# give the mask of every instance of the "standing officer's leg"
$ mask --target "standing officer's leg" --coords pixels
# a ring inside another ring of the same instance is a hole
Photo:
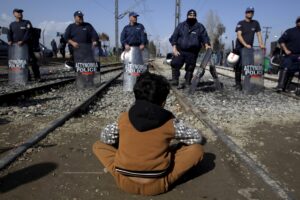
[[[65,58],[65,48],[63,46],[60,48],[60,52],[64,60]]]
[[[35,55],[34,56],[33,48],[29,47],[29,56],[31,61],[32,71],[33,71],[35,80],[40,80],[40,74],[39,65],[37,63],[37,59]]]
[[[239,90],[242,90],[241,78],[242,74],[242,62],[241,64],[242,57],[241,50],[235,50],[234,53],[240,56],[240,58],[234,67],[235,75],[235,84],[236,85],[232,86]]]
[[[176,56],[173,57],[171,62],[172,72],[172,78],[171,85],[176,86],[178,86],[179,82],[180,72],[180,70],[184,63],[184,59],[183,54],[181,51],[180,55]]]
[[[292,90],[294,89],[290,90],[290,88],[289,87],[292,81],[295,74],[295,73],[299,72],[300,55],[291,55],[290,57],[289,55],[291,62],[291,64],[287,67],[288,69],[287,82],[285,86],[285,89],[287,90],[294,91]]]
[[[185,69],[186,73],[185,76],[185,83],[182,84],[179,88],[179,89],[183,89],[184,88],[188,85],[191,85],[191,81],[193,76],[193,73],[195,68],[198,55],[198,53],[185,52],[184,56],[184,60],[186,64],[185,65]]]
[[[283,68],[281,64],[279,68],[278,79],[278,83],[275,89],[280,89],[280,82],[282,81],[283,77],[284,68]]]
[[[292,74],[290,70],[289,70],[292,66],[293,65],[292,58],[290,56],[286,56],[283,60],[282,65],[283,69],[278,80],[278,92],[282,91],[286,91],[285,90],[288,84],[288,79],[293,76],[293,72]]]

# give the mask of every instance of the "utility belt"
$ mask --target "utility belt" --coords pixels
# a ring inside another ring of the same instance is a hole
[[[195,54],[196,55],[197,53],[198,55],[200,50],[188,49],[182,49],[177,47],[177,49],[181,54],[182,52],[185,53]]]
[[[130,47],[138,47],[142,44],[129,44]]]

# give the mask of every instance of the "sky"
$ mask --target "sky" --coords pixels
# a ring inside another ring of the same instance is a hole
[[[56,37],[56,32],[64,32],[67,25],[73,22],[73,13],[77,10],[81,10],[84,14],[84,20],[92,24],[97,32],[106,32],[110,37],[110,46],[115,46],[114,0],[16,0],[0,0],[0,26],[8,26],[14,19],[11,11],[15,8],[20,8],[24,10],[24,19],[30,20],[34,27],[38,27],[45,31],[45,42],[46,46],[50,46],[50,41],[53,39],[59,40]],[[267,48],[270,41],[277,40],[281,33],[287,29],[295,26],[295,20],[300,14],[299,10],[300,4],[300,0],[287,0],[283,1],[275,0],[181,0],[181,21],[185,21],[187,12],[190,8],[197,10],[197,20],[205,25],[207,13],[211,10],[217,14],[226,28],[226,31],[222,38],[229,48],[231,41],[236,38],[235,27],[238,21],[244,19],[245,9],[249,6],[255,6],[255,14],[254,18],[260,22],[261,27],[267,26],[272,27]],[[144,25],[150,40],[154,40],[157,45],[160,44],[161,51],[164,53],[170,49],[168,39],[174,30],[175,22],[175,0],[119,0],[119,14],[123,13],[128,10],[135,11],[141,14],[137,21]],[[119,20],[119,33],[127,23],[128,25],[128,16]],[[3,34],[0,38],[4,40]]]

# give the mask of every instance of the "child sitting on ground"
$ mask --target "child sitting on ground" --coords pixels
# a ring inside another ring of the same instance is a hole
[[[201,144],[202,137],[196,129],[192,129],[185,126],[182,121],[176,119],[172,113],[164,109],[165,102],[170,91],[170,86],[167,80],[162,76],[147,72],[139,77],[134,87],[135,103],[127,112],[121,113],[118,122],[109,125],[102,131],[100,140],[93,145],[93,151],[96,156],[115,179],[118,186],[126,192],[134,194],[147,195],[156,195],[162,193],[167,192],[172,184],[186,172],[201,161],[204,153]],[[170,148],[170,143],[173,138],[183,144],[175,150]]]

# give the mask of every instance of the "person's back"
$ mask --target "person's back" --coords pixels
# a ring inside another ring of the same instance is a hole
[[[114,177],[119,187],[123,190],[129,193],[145,195],[155,195],[166,192],[173,183],[192,167],[198,164],[201,160],[203,156],[203,150],[200,144],[202,138],[198,131],[187,127],[170,112],[163,108],[170,89],[169,83],[164,77],[146,72],[139,77],[134,87],[134,91],[136,102],[128,112],[121,113],[118,123],[110,124],[102,131],[100,140],[94,144],[93,149],[96,156]],[[170,143],[173,138],[184,144],[174,152],[170,149]],[[113,147],[118,145],[118,148]]]
[[[63,36],[61,36],[60,41],[60,49],[65,49],[66,45],[66,41]]]
[[[54,39],[51,41],[51,45],[53,52],[57,52],[57,45],[55,40]]]
[[[170,164],[170,157],[171,155],[168,150],[170,140],[174,138],[173,115],[171,112],[165,110],[159,106],[143,100],[137,100],[129,111],[121,114],[118,122],[120,139],[118,151],[115,158],[116,169],[123,173],[119,170],[126,169],[126,173],[130,174],[131,172],[144,171],[139,175],[147,177],[149,174],[153,174],[155,170],[158,174],[166,172]]]

